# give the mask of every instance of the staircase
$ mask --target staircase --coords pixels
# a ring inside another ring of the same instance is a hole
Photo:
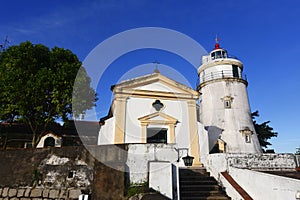
[[[180,192],[180,200],[230,200],[231,198],[226,195],[226,194],[218,184],[218,182],[212,177],[211,177],[209,172],[207,172],[205,168],[181,168],[179,170]]]

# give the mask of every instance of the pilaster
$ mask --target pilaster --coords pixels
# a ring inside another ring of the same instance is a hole
[[[190,155],[194,157],[193,166],[197,166],[201,165],[199,151],[199,140],[197,124],[197,119],[196,104],[196,100],[189,100],[188,102],[187,100],[188,106],[188,119],[189,123],[190,139]]]
[[[117,144],[121,144],[125,142],[125,129],[126,111],[126,103],[127,99],[126,96],[118,95],[116,95],[115,100],[115,116],[116,120],[115,121],[115,136],[114,143]]]

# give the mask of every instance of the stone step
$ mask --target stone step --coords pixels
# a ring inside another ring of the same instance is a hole
[[[199,176],[203,175],[210,176],[210,173],[205,170],[191,170],[183,169],[185,170],[181,170],[179,171],[180,175],[187,176],[191,176],[195,175]]]
[[[211,200],[228,200],[230,199],[218,184],[218,182],[212,177],[210,177],[210,173],[206,172],[205,168],[192,169],[188,168],[190,169],[180,169],[179,173],[180,193],[180,199],[185,200],[194,199],[198,199],[202,200],[206,199]]]
[[[182,191],[179,193],[183,196],[201,196],[199,197],[204,196],[216,196],[225,195],[226,193],[224,191],[220,190],[215,191],[207,190],[208,191],[202,190],[195,190],[191,191]]]
[[[203,173],[207,172],[206,168],[180,168],[180,172],[184,172],[182,173],[186,172],[191,173],[191,172],[200,173],[205,172]]]
[[[216,185],[181,185],[180,188],[181,191],[219,191],[221,190],[220,186]]]
[[[187,179],[182,179],[184,180],[180,180],[180,184],[185,185],[197,185],[201,184],[208,185],[218,185],[218,182],[216,180],[212,179],[199,179],[201,180],[197,179],[193,180]]]
[[[210,173],[208,172],[207,171],[204,175],[204,173],[200,173],[186,174],[179,174],[179,176],[184,177],[210,177]]]
[[[194,183],[201,182],[205,182],[203,183],[207,182],[212,181],[216,182],[216,180],[212,177],[181,177],[179,180],[179,182],[196,182]],[[218,184],[217,182],[216,184]]]

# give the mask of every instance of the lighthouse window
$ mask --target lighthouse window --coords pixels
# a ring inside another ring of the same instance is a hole
[[[229,100],[225,100],[224,103],[224,107],[227,108],[231,108],[231,101]]]
[[[216,58],[222,58],[222,54],[221,53],[223,52],[220,51],[215,52],[216,54]]]
[[[247,143],[251,143],[251,138],[250,134],[245,134],[245,142]]]
[[[215,52],[212,52],[211,55],[212,60],[216,59],[215,58]]]
[[[224,103],[224,108],[228,109],[231,108],[232,104],[232,102],[233,98],[230,96],[226,96],[223,98],[222,99]]]
[[[222,50],[217,51],[211,53],[211,58],[212,60],[220,58],[227,58],[227,54],[226,51]]]
[[[251,135],[253,134],[253,130],[252,132],[248,127],[246,127],[242,130],[239,131],[242,133],[242,137],[246,138],[245,139],[246,144],[247,143],[251,143]]]
[[[233,77],[238,78],[239,78],[238,66],[236,65],[232,65],[232,67]]]
[[[222,56],[223,58],[227,58],[227,54],[226,51],[222,51]]]

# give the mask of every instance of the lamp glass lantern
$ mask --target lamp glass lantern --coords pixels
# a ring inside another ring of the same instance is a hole
[[[187,156],[183,157],[182,158],[184,162],[185,166],[192,166],[194,157],[193,156],[189,156],[187,153]]]

